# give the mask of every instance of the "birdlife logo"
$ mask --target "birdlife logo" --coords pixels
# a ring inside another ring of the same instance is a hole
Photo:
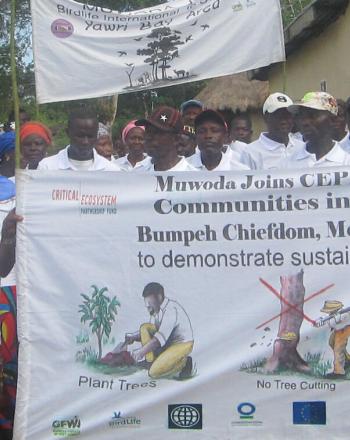
[[[112,417],[109,422],[109,426],[113,428],[139,428],[141,425],[141,421],[142,420],[137,417],[133,416],[123,416],[121,412],[120,411],[116,412],[115,410]]]
[[[174,404],[172,405],[168,405],[168,429],[202,429],[202,404]]]
[[[51,28],[52,33],[58,38],[67,38],[71,36],[74,32],[74,28],[73,24],[68,21],[64,19],[57,19],[52,23]]]
[[[235,420],[231,422],[232,427],[233,426],[253,426],[251,425],[256,426],[262,425],[262,421],[258,420],[255,420],[256,407],[253,403],[249,402],[242,402],[238,404],[236,408],[237,414],[238,419]]]

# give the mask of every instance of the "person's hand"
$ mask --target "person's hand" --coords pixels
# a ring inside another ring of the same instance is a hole
[[[9,213],[5,218],[3,222],[1,234],[1,242],[6,245],[7,244],[11,244],[15,242],[16,236],[16,229],[17,223],[23,221],[23,217],[16,214],[15,209],[14,209],[9,212]]]
[[[135,342],[135,338],[133,334],[131,333],[126,333],[125,336],[124,343],[128,345],[130,345],[134,343]]]
[[[317,327],[322,327],[325,323],[322,318],[320,318],[316,320],[314,326]]]
[[[143,348],[138,349],[134,350],[131,353],[131,355],[135,361],[136,362],[137,362],[141,361],[144,357]]]

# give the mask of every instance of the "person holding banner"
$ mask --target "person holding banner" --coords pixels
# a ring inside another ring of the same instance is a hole
[[[45,158],[39,163],[38,170],[63,170],[86,171],[120,171],[120,167],[112,163],[98,154],[95,148],[97,142],[98,122],[96,115],[85,110],[78,110],[69,115],[67,132],[70,142],[68,146],[53,156]]]
[[[131,171],[138,163],[143,161],[147,156],[144,152],[144,136],[145,128],[142,126],[135,126],[136,120],[132,120],[126,125],[122,131],[122,140],[124,144],[127,148],[129,152],[128,154],[116,160],[115,162],[122,169],[126,171]]]
[[[220,114],[213,110],[205,110],[196,117],[195,122],[195,129],[197,142],[199,151],[187,159],[191,166],[198,170],[218,171],[237,170],[247,170],[251,168],[240,161],[240,154],[227,147],[226,152],[224,152],[224,144],[227,138],[228,131],[226,122]]]
[[[20,129],[21,155],[21,169],[37,169],[40,161],[46,157],[48,148],[52,145],[52,135],[49,128],[39,122],[34,121],[30,121],[22,125]]]
[[[154,111],[148,119],[137,120],[135,126],[145,126],[145,150],[149,157],[142,161],[135,167],[135,171],[143,171],[147,172],[158,171],[194,171],[195,169],[189,164],[185,158],[178,155],[177,150],[178,139],[183,130],[183,122],[179,111],[171,107],[165,106],[161,106]]]
[[[155,379],[163,377],[172,377],[177,376],[181,378],[190,377],[192,370],[192,358],[189,356],[193,349],[194,341],[192,326],[188,315],[182,306],[177,302],[165,296],[164,287],[160,284],[156,282],[151,282],[145,286],[142,295],[144,299],[146,307],[150,315],[150,322],[142,324],[138,332],[125,335],[125,344],[131,344],[138,341],[142,343],[142,347],[133,351],[132,355],[136,362],[138,362],[145,358],[149,365],[149,376]]]
[[[334,97],[325,92],[309,92],[304,96],[300,102],[289,107],[290,112],[297,115],[300,121],[300,129],[306,142],[289,157],[286,164],[287,168],[304,168],[333,166],[350,165],[350,154],[344,151],[339,142],[332,140],[332,118],[337,115],[338,111],[337,101]]]

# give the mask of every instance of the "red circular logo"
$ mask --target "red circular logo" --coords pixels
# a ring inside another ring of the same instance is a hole
[[[74,32],[74,28],[72,24],[68,21],[64,19],[58,19],[53,22],[51,26],[51,30],[54,35],[59,38],[66,38],[70,37],[73,33]]]

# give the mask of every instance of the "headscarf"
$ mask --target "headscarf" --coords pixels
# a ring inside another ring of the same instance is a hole
[[[15,197],[15,186],[14,182],[13,182],[6,177],[0,175],[0,202],[2,202],[10,199],[14,197]]]
[[[29,121],[21,126],[20,131],[20,140],[21,142],[27,137],[34,134],[43,139],[48,145],[52,144],[52,136],[51,132],[48,127],[47,127],[43,124],[39,122],[33,121]]]
[[[122,132],[122,140],[125,145],[127,135],[128,135],[130,131],[134,128],[141,128],[144,132],[145,130],[144,126],[135,126],[136,120],[132,120],[125,126]]]
[[[1,157],[7,152],[13,149],[15,149],[15,133],[14,131],[10,131],[9,132],[5,132],[5,133],[0,135],[0,157]]]

